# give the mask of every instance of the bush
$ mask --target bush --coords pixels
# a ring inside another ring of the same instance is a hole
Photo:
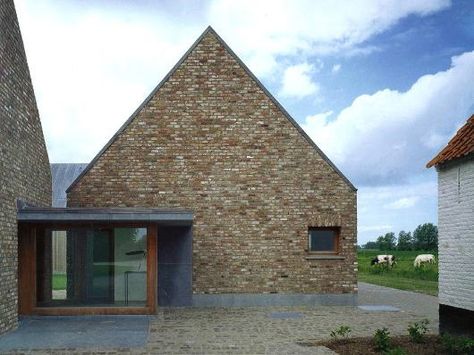
[[[449,354],[474,354],[474,339],[469,338],[460,336],[454,336],[447,334],[443,334],[441,337],[441,342],[445,349]]]
[[[343,339],[347,339],[352,330],[351,329],[350,327],[345,325],[341,325],[340,327],[332,331],[331,331],[330,335],[333,340]]]
[[[411,341],[415,343],[419,343],[423,342],[424,335],[426,334],[428,330],[427,326],[429,323],[429,319],[425,319],[420,322],[414,322],[413,324],[409,324],[408,328],[407,328]]]
[[[391,349],[385,352],[385,355],[406,355],[408,354],[404,349],[400,347],[396,347],[396,348]]]
[[[390,348],[391,347],[390,340],[390,333],[387,328],[383,327],[385,328],[379,329],[377,329],[374,335],[374,337],[375,349],[382,352],[387,352]]]
[[[387,273],[391,271],[392,268],[387,264],[383,263],[384,264],[378,264],[371,266],[371,268],[369,270],[370,273],[377,274]]]

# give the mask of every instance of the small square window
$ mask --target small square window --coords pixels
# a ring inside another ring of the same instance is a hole
[[[309,251],[312,252],[333,253],[337,253],[338,251],[339,228],[309,228]]]

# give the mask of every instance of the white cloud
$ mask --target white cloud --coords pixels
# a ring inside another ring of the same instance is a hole
[[[314,66],[307,63],[300,64],[288,67],[284,72],[282,82],[282,87],[280,91],[280,95],[287,97],[292,97],[300,99],[307,96],[314,94],[319,91],[319,85],[311,80],[311,74],[315,71]]]
[[[416,196],[412,196],[414,197],[403,197],[385,205],[386,208],[391,209],[403,209],[415,206],[419,198]]]
[[[71,9],[67,2],[54,3],[46,1],[40,3],[17,1],[17,7],[31,73],[51,161],[55,162],[88,161],[95,155],[174,64],[202,30],[202,25],[195,29],[192,25],[178,31],[172,20],[158,14],[153,18],[142,15],[135,21],[122,10],[104,11],[100,8],[88,7]]]
[[[209,23],[213,26],[258,76],[271,80],[283,72],[284,63],[294,63],[296,59],[304,61],[317,54],[357,54],[373,50],[365,42],[373,36],[386,30],[408,15],[424,16],[443,9],[450,5],[448,0],[417,1],[409,0],[391,0],[383,2],[364,0],[350,2],[342,1],[242,1],[236,2],[212,0],[196,5],[186,3],[186,12],[181,2],[164,2],[157,6],[156,2],[98,2],[41,0],[15,0],[51,161],[88,161],[93,157],[192,43]],[[317,91],[317,86],[303,71],[303,88],[302,95]],[[293,93],[296,89],[289,84],[288,92]]]
[[[321,0],[297,0],[293,1],[279,0],[256,1],[252,0],[231,1],[217,0],[209,2],[208,20],[233,46],[236,50],[248,60],[250,68],[263,76],[271,74],[274,67],[265,67],[263,72],[259,71],[260,66],[254,65],[254,61],[261,62],[254,55],[264,53],[269,57],[306,55],[315,54],[330,54],[339,53],[350,56],[370,53],[378,49],[371,46],[365,46],[364,42],[373,36],[387,30],[401,19],[410,15],[425,16],[446,8],[450,4],[450,0],[388,0],[384,1],[372,0],[358,0],[354,1],[338,0],[329,1]]]
[[[327,120],[333,113],[333,111],[329,111],[321,113],[312,116],[308,116],[306,119],[306,123],[308,123],[313,125],[324,124],[322,125],[326,124]]]
[[[445,138],[451,136],[456,128],[471,114],[470,109],[474,101],[474,50],[452,58],[452,64],[448,70],[421,77],[405,92],[387,89],[379,91],[371,95],[363,95],[356,98],[352,104],[335,117],[327,113],[307,117],[303,127],[328,156],[333,159],[344,172],[348,174],[356,185],[366,185],[405,181],[408,177],[420,174],[425,170],[425,165],[439,150],[446,142]]]
[[[332,67],[331,72],[333,73],[337,73],[339,72],[341,68],[341,64],[334,64]]]

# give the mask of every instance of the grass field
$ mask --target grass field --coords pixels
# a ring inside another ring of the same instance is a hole
[[[66,288],[66,286],[67,278],[65,274],[53,274],[52,283],[53,290],[65,290]]]
[[[418,254],[426,253],[419,251],[389,251],[367,250],[358,250],[359,281],[400,289],[424,293],[436,296],[438,292],[438,264],[424,265],[417,269],[413,265],[414,260]],[[378,254],[391,254],[395,256],[397,263],[391,268],[376,265],[372,266],[370,264],[371,260]]]

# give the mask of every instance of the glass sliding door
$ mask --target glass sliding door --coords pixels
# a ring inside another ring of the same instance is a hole
[[[68,228],[63,230],[49,229],[44,229],[37,234],[36,246],[37,256],[37,307],[102,306],[145,306],[147,293],[147,228]]]

